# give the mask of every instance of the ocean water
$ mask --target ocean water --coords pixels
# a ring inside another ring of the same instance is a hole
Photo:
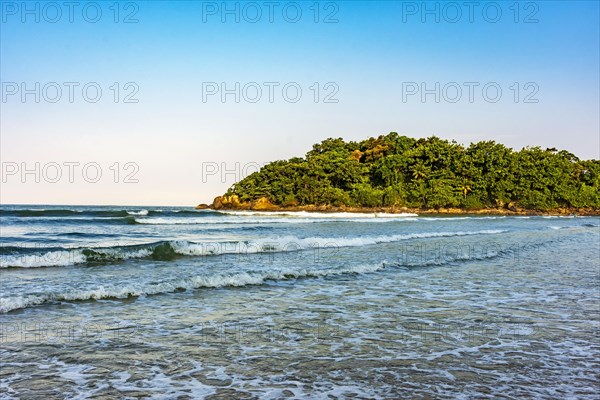
[[[166,207],[1,206],[0,211],[0,398],[107,398],[197,399],[278,398],[600,398],[600,217],[511,217],[222,212]]]

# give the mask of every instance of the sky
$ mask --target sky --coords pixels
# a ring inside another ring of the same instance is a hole
[[[393,132],[417,138],[434,135],[465,144],[481,140],[494,140],[518,150],[525,146],[553,147],[570,151],[583,159],[600,159],[599,1],[482,2],[328,1],[205,2],[201,1],[77,2],[1,1],[0,42],[0,155],[2,167],[1,204],[177,205],[188,206],[209,202],[241,178],[268,162],[304,155],[314,144],[332,136],[354,141]]]

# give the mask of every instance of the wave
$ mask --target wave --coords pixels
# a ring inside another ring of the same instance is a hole
[[[122,235],[110,233],[96,233],[82,232],[75,231],[71,232],[64,232],[52,234],[55,236],[61,237],[88,238],[110,238],[119,237]]]
[[[62,209],[28,209],[26,210],[0,210],[0,216],[25,217],[71,217],[73,216],[78,217],[87,215],[92,216],[119,217],[127,216],[128,214],[126,210],[84,210]]]
[[[34,254],[19,254],[16,248],[1,248],[2,254],[0,261],[0,268],[18,268],[59,267],[90,263],[105,263],[130,259],[149,258],[159,261],[169,261],[182,256],[210,256],[228,254],[248,254],[272,252],[285,252],[298,251],[322,248],[355,247],[389,243],[413,239],[496,234],[508,232],[507,230],[482,230],[480,231],[436,232],[404,234],[385,236],[359,237],[312,237],[300,238],[292,236],[264,238],[244,241],[231,241],[198,243],[182,240],[160,242],[103,248],[54,249],[50,251],[39,251]]]
[[[600,225],[593,224],[589,223],[583,223],[585,224],[575,225],[568,225],[564,226],[552,225],[548,226],[549,229],[556,230],[570,229],[585,228],[596,228],[600,227]]]
[[[362,213],[340,212],[318,212],[296,211],[271,211],[267,212],[255,211],[233,211],[223,210],[217,212],[224,215],[247,216],[271,216],[275,215],[288,217],[315,218],[331,219],[332,218],[349,218],[353,219],[362,218],[395,218],[416,217],[419,215],[412,213],[400,213],[396,214],[388,213]]]
[[[465,216],[458,216],[449,214],[444,216],[436,217],[420,217],[419,220],[432,221],[444,221],[453,220],[451,221],[460,220],[470,220],[474,219],[478,220],[489,219],[493,220],[498,219],[504,219],[508,216],[491,216],[487,215]]]
[[[161,225],[193,225],[200,224],[204,225],[217,224],[222,225],[277,224],[290,224],[313,223],[332,221],[331,219],[305,218],[267,218],[269,217],[253,218],[225,219],[224,217],[217,218],[207,217],[193,218],[195,217],[149,217],[147,218],[136,218],[134,222],[138,224]],[[334,221],[357,222],[362,222],[367,219],[338,219]],[[385,222],[385,220],[377,220],[377,222]],[[374,220],[368,221],[373,222]]]
[[[210,224],[229,225],[235,224],[239,225],[258,224],[293,224],[312,223],[335,222],[367,222],[371,223],[375,222],[406,221],[413,221],[418,219],[410,216],[398,217],[358,217],[354,218],[349,212],[345,216],[325,217],[320,215],[316,215],[309,217],[300,216],[294,217],[289,217],[281,216],[277,217],[271,216],[254,217],[248,216],[241,218],[229,219],[223,218],[227,216],[215,217],[202,217],[198,218],[186,217],[181,218],[175,217],[158,217],[136,218],[135,223],[139,224],[162,225],[190,225],[201,224],[206,225]]]
[[[586,227],[596,227],[594,228],[600,227],[600,224],[596,224],[586,223],[581,226]]]
[[[144,209],[145,210],[135,211],[127,211],[127,212],[129,215],[144,216],[148,215],[149,211]]]
[[[204,217],[192,218],[194,217],[148,217],[146,218],[135,218],[135,223],[138,224],[161,225],[173,225],[196,224],[205,224],[218,223],[220,224],[228,222],[218,220]],[[244,221],[239,221],[238,223],[244,223]],[[235,223],[237,222],[233,221],[228,223]],[[258,221],[252,222],[257,223]]]
[[[94,289],[84,290],[75,290],[64,293],[21,296],[5,298],[0,298],[0,313],[5,313],[13,310],[55,301],[78,301],[135,297],[145,295],[150,295],[202,288],[237,287],[262,284],[268,281],[286,280],[311,277],[315,278],[326,276],[375,272],[385,268],[385,264],[378,265],[361,265],[341,268],[313,269],[281,269],[269,271],[241,272],[229,274],[222,274],[211,276],[196,276],[188,279],[152,284],[135,284],[123,286],[102,286]]]
[[[156,246],[150,245],[117,246],[110,248],[83,248],[54,250],[42,252],[31,252],[31,249],[25,249],[25,253],[21,252],[16,254],[14,246],[8,249],[2,249],[3,253],[0,259],[0,268],[28,268],[51,267],[63,267],[89,263],[109,262],[137,258],[151,257]],[[157,254],[160,254],[160,249]]]
[[[160,215],[170,215],[172,214],[180,216],[185,215],[194,215],[196,216],[208,214],[220,215],[216,212],[208,210],[201,210],[201,211],[189,209],[175,210],[169,210],[157,209],[155,210],[143,209],[55,209],[0,209],[0,217],[18,217],[23,218],[32,217],[61,217],[65,218],[72,217],[125,217],[131,215],[135,216]]]
[[[21,223],[29,225],[72,225],[76,226],[81,225],[124,225],[137,224],[136,216],[127,214],[128,215],[117,217],[98,217],[72,216],[67,218],[63,217],[49,216],[45,216],[34,218],[17,219],[17,220],[6,223],[6,226],[16,226]]]
[[[121,299],[149,295],[153,295],[205,288],[239,287],[264,284],[270,281],[281,281],[308,278],[323,278],[344,275],[354,275],[374,273],[387,269],[409,270],[414,268],[449,265],[466,262],[492,259],[505,256],[511,251],[497,251],[476,257],[469,255],[411,263],[400,262],[392,263],[385,261],[379,264],[364,264],[323,268],[285,268],[257,271],[251,271],[210,275],[199,275],[188,278],[158,283],[140,283],[121,286],[113,285],[80,290],[73,290],[62,293],[49,293],[38,295],[32,295],[0,298],[0,313],[6,313],[15,310],[52,302],[67,301],[82,301],[108,299]]]

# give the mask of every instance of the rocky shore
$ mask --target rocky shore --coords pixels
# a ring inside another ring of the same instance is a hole
[[[566,216],[570,215],[585,216],[600,216],[600,210],[596,209],[586,209],[561,208],[550,210],[537,210],[523,209],[510,205],[505,208],[468,209],[454,208],[425,209],[401,207],[377,207],[373,208],[359,207],[348,207],[344,206],[338,207],[327,205],[313,205],[281,206],[273,204],[265,197],[249,202],[241,201],[237,195],[229,196],[225,195],[216,197],[212,204],[199,204],[195,209],[232,210],[265,211],[294,211],[317,212],[345,212],[368,213],[399,213],[432,214],[463,215],[467,214],[476,215],[545,215]]]

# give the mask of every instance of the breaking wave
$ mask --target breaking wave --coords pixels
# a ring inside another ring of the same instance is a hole
[[[483,230],[481,231],[416,233],[385,236],[359,237],[313,237],[299,238],[294,236],[274,237],[243,241],[230,241],[197,243],[183,240],[167,241],[136,245],[122,246],[66,249],[62,248],[54,248],[49,251],[38,250],[33,253],[31,248],[1,247],[0,268],[25,268],[69,266],[88,263],[105,263],[129,259],[146,258],[162,261],[169,261],[181,256],[208,256],[226,254],[246,254],[270,252],[285,252],[321,248],[366,246],[412,239],[477,235],[497,234],[507,232],[507,230]]]
[[[366,264],[321,268],[285,268],[260,271],[244,271],[211,275],[199,275],[187,278],[157,283],[140,283],[121,285],[104,285],[89,289],[71,290],[60,293],[47,293],[41,294],[0,298],[0,313],[6,313],[15,310],[52,302],[67,301],[81,301],[111,299],[123,299],[133,297],[171,293],[178,291],[205,288],[239,287],[264,284],[270,281],[281,281],[306,278],[319,278],[374,273],[390,268],[405,270],[419,267],[438,266],[494,258],[504,256],[506,251],[487,253],[479,257],[468,256],[460,256],[450,259],[427,260],[423,262],[409,263],[393,263],[385,262],[378,264]]]

